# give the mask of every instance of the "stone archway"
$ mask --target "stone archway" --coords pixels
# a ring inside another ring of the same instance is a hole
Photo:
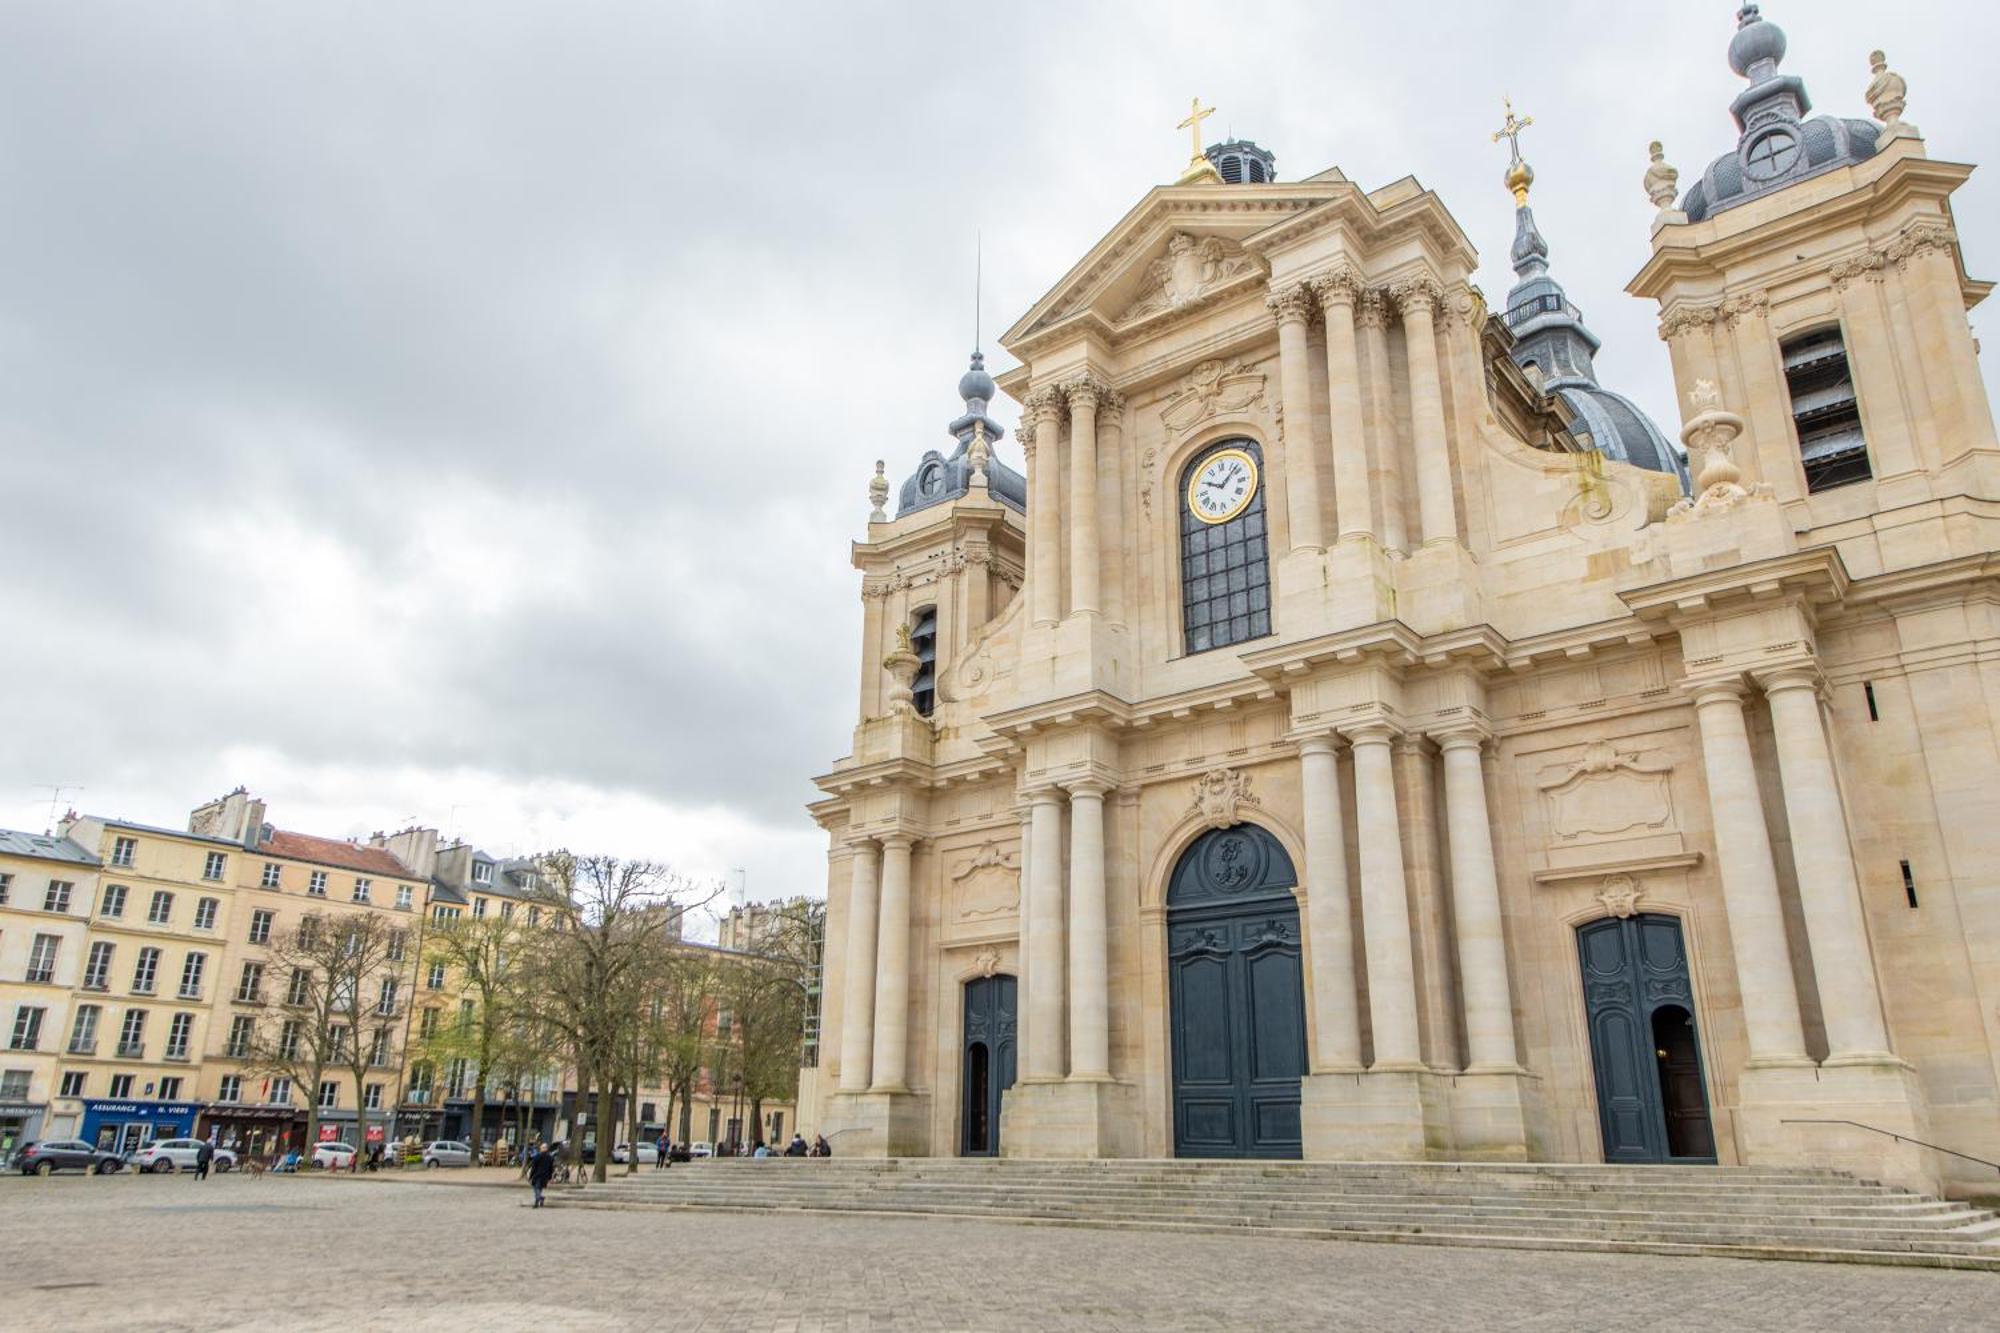
[[[1715,1162],[1716,1152],[1681,921],[1666,914],[1641,913],[1595,920],[1578,927],[1578,942],[1605,1161],[1618,1163]]]

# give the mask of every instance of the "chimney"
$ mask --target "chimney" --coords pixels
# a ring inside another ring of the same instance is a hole
[[[389,851],[414,877],[430,879],[436,871],[438,858],[438,834],[436,829],[411,827],[391,835],[375,834],[368,841],[368,845]]]

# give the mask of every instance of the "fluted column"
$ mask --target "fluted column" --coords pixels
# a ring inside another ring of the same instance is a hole
[[[1057,1081],[1064,1077],[1066,958],[1066,930],[1063,916],[1062,795],[1058,788],[1048,787],[1031,792],[1030,887],[1033,897],[1028,904],[1030,961],[1029,966],[1028,1027],[1025,1036],[1024,1079],[1031,1081]]]
[[[873,840],[860,839],[853,842],[851,877],[847,905],[848,916],[843,966],[840,1091],[863,1092],[870,1086],[874,1019],[876,955],[879,914],[879,848]]]
[[[1070,1045],[1069,1076],[1070,1080],[1106,1080],[1110,1078],[1108,1034],[1108,958],[1103,798],[1109,787],[1089,780],[1070,783],[1070,892],[1069,915]]]
[[[1404,513],[1404,482],[1405,464],[1395,416],[1387,332],[1388,321],[1387,294],[1380,289],[1369,289],[1360,294],[1355,314],[1368,381],[1366,450],[1369,463],[1370,486],[1380,510],[1374,526],[1387,550],[1402,551],[1408,546]]]
[[[1414,971],[1405,870],[1391,748],[1398,731],[1383,722],[1358,726],[1347,733],[1353,750],[1360,860],[1362,917],[1375,1069],[1422,1070],[1417,1018]]]
[[[1817,674],[1807,668],[1780,671],[1762,679],[1771,712],[1801,903],[1812,956],[1831,1063],[1881,1062],[1892,1058],[1843,807],[1819,703]]]
[[[1098,481],[1097,422],[1100,388],[1093,380],[1084,376],[1065,385],[1071,423],[1069,515],[1071,524],[1070,561],[1071,613],[1095,613],[1101,610]]]
[[[1100,482],[1098,490],[1101,535],[1099,550],[1112,552],[1109,577],[1101,577],[1100,595],[1102,611],[1107,619],[1115,623],[1123,623],[1126,613],[1124,587],[1125,572],[1120,559],[1125,550],[1123,462],[1119,446],[1124,399],[1114,391],[1100,387],[1097,430]]]
[[[1483,768],[1484,734],[1468,727],[1437,736],[1443,759],[1453,907],[1469,1060],[1467,1072],[1512,1072],[1518,1067],[1509,978]]]
[[[1401,282],[1393,290],[1404,325],[1420,518],[1423,544],[1457,540],[1458,533],[1435,328],[1435,309],[1441,294],[1436,283],[1426,278]]]
[[[1281,387],[1284,416],[1284,463],[1287,482],[1287,513],[1292,550],[1325,548],[1320,513],[1319,453],[1314,441],[1314,417],[1308,346],[1308,323],[1314,303],[1310,289],[1305,284],[1295,284],[1271,294],[1266,302],[1278,321]]]
[[[1313,1073],[1351,1072],[1361,1068],[1361,1050],[1344,827],[1335,742],[1331,736],[1310,737],[1299,743],[1305,839],[1307,904],[1306,919],[1312,967],[1311,988],[1315,1036],[1312,1064]]]
[[[1323,310],[1338,538],[1343,541],[1374,535],[1373,505],[1355,314],[1362,287],[1356,274],[1344,268],[1319,280],[1316,289]]]
[[[1060,415],[1057,392],[1051,387],[1032,393],[1026,403],[1027,418],[1033,421],[1033,445],[1029,460],[1031,491],[1029,506],[1030,544],[1028,577],[1032,618],[1035,624],[1053,625],[1061,619],[1062,594],[1059,465]],[[1028,432],[1023,430],[1023,446],[1027,447]]]
[[[871,1092],[906,1092],[906,1060],[910,986],[909,965],[911,852],[913,839],[897,833],[884,838],[877,957]]]
[[[1732,943],[1752,1065],[1808,1063],[1790,953],[1785,934],[1779,890],[1744,718],[1745,689],[1739,681],[1729,680],[1689,685],[1697,710],[1720,876]]]

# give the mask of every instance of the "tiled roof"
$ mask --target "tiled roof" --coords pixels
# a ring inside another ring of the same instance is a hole
[[[98,857],[67,838],[20,831],[0,829],[0,853],[95,866],[99,863]]]
[[[283,830],[274,830],[254,848],[255,853],[287,857],[319,864],[405,879],[416,878],[391,853],[384,849]]]

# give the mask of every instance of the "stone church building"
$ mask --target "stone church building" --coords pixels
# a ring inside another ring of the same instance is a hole
[[[1777,26],[1746,4],[1729,49],[1740,138],[1684,189],[1655,146],[1651,256],[1628,291],[1657,304],[1684,420],[1669,433],[1597,379],[1592,336],[1527,205],[1533,176],[1513,138],[1516,286],[1496,311],[1470,283],[1476,252],[1442,201],[1412,178],[1368,190],[1335,169],[1281,183],[1269,152],[1242,140],[1199,150],[1178,183],[1152,190],[1002,337],[1019,367],[993,379],[975,354],[949,448],[925,454],[896,494],[879,466],[866,538],[854,546],[865,612],[854,750],[817,781],[831,854],[818,1117],[841,1154],[1825,1164],[1932,1190],[1988,1182],[1989,1172],[1907,1140],[2000,1160],[2000,456],[1966,313],[1991,287],[1964,272],[1949,201],[1972,168],[1930,158],[1878,53],[1863,119],[1815,114]],[[988,415],[1003,394],[1021,405],[1011,433]]]

